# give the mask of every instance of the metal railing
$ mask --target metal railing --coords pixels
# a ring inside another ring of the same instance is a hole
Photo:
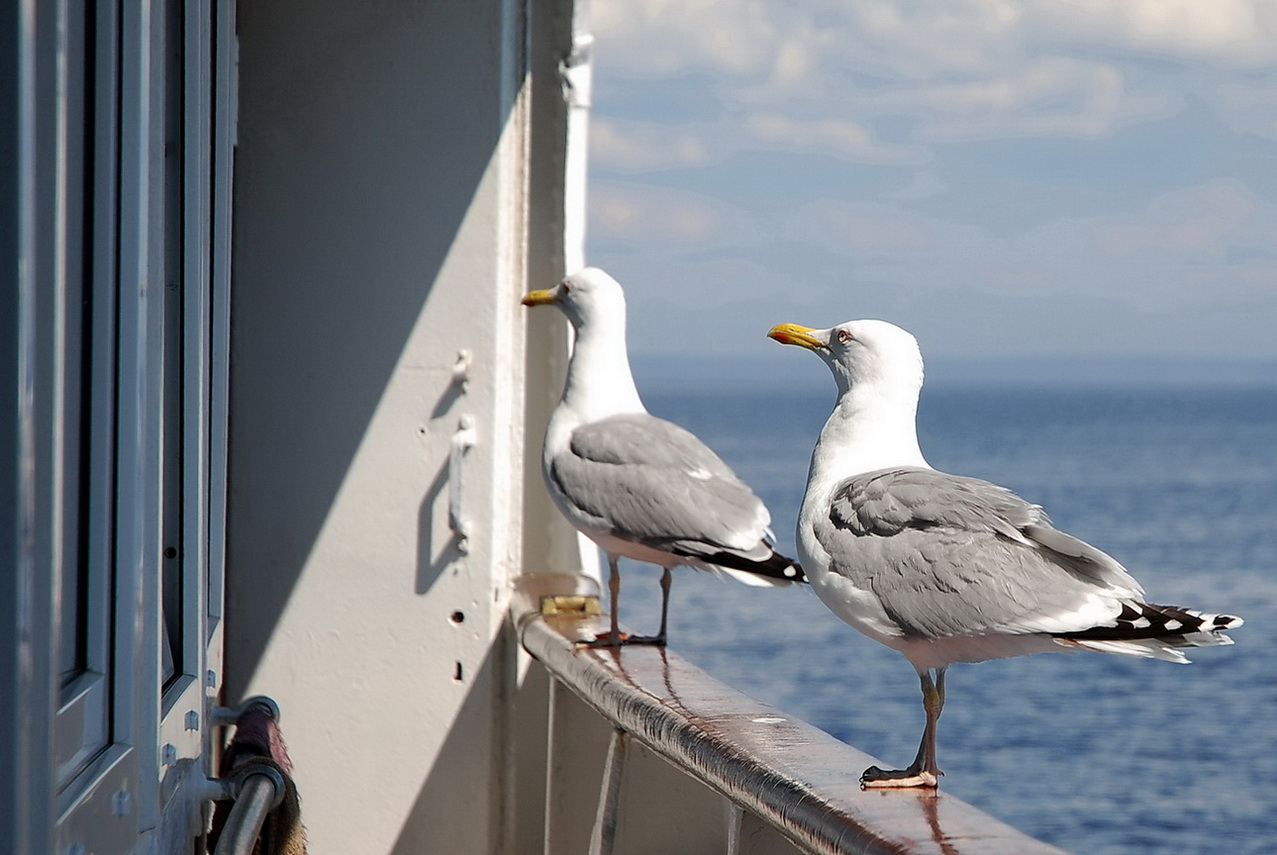
[[[1060,849],[1034,839],[940,790],[862,791],[857,773],[878,761],[801,720],[737,692],[666,649],[647,646],[592,648],[577,643],[606,629],[598,619],[597,597],[590,580],[580,576],[534,575],[522,579],[514,608],[521,645],[551,674],[551,757],[547,779],[547,854],[588,851],[593,855],[674,850],[652,847],[663,835],[677,841],[701,840],[699,851],[744,855],[874,853],[960,855],[1060,855]],[[600,715],[605,724],[588,724]]]
[[[232,803],[217,836],[214,855],[250,855],[259,838],[265,822],[271,811],[280,806],[287,793],[287,783],[276,763],[267,756],[257,758],[250,757],[237,764],[228,777],[209,779],[209,799]],[[278,704],[267,696],[255,696],[234,707],[214,707],[210,720],[216,726],[238,725],[251,712],[277,722],[280,716]]]
[[[281,803],[285,795],[286,785],[280,773],[273,767],[258,763],[248,763],[232,776],[227,797],[233,800],[233,804],[217,842],[213,855],[250,855],[259,837],[268,814]]]

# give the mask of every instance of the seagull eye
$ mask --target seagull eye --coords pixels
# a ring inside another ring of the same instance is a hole
[[[852,334],[845,329],[841,329],[836,332],[836,337],[839,343],[846,344],[852,340]]]

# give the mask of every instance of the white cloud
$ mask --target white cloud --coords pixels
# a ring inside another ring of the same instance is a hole
[[[907,203],[936,197],[948,191],[950,186],[940,179],[933,168],[928,168],[914,171],[911,175],[907,185],[897,190],[889,191],[884,197],[897,202]]]
[[[1168,256],[1191,257],[1205,256],[1220,257],[1230,247],[1245,247],[1272,252],[1276,248],[1271,244],[1272,230],[1277,224],[1277,217],[1272,205],[1266,205],[1236,181],[1218,180],[1165,194],[1152,201],[1146,210],[1136,215],[1116,215],[1103,218],[1095,231],[1096,244],[1109,255],[1120,258],[1146,253],[1154,253],[1164,258]]]
[[[590,128],[590,156],[598,162],[618,171],[637,171],[703,165],[722,158],[724,151],[713,144],[708,128],[704,125],[676,125],[636,122],[598,116],[593,119]]]
[[[1125,124],[1163,117],[1183,104],[1175,75],[1151,69],[1142,58],[1160,58],[1210,69],[1219,79],[1203,91],[1221,111],[1243,112],[1248,91],[1267,105],[1267,92],[1255,92],[1236,71],[1277,64],[1277,4],[1271,0],[961,0],[918,4],[901,0],[808,0],[784,4],[760,0],[598,0],[594,4],[602,67],[622,76],[660,77],[702,70],[715,75],[715,92],[731,112],[741,116],[739,130],[768,138],[782,116],[789,123],[827,121],[839,124],[800,136],[808,147],[822,148],[832,155],[877,162],[903,153],[912,140],[893,140],[876,129],[877,122],[897,116],[915,122],[912,141],[920,143],[1033,136],[1104,137]],[[1267,106],[1263,127],[1277,124]]]
[[[741,302],[775,297],[776,277],[764,266],[751,260],[739,258],[687,259],[663,257],[644,259],[644,275],[625,283],[634,298],[630,302],[631,315],[640,318],[646,315],[652,326],[663,324],[670,307],[691,312],[707,312],[720,313],[723,308]],[[734,312],[730,317],[717,319],[717,325],[746,326]],[[754,335],[760,336],[767,327],[759,323]],[[715,341],[716,337],[706,337],[704,341]]]
[[[886,144],[876,140],[868,126],[837,118],[805,119],[767,112],[757,112],[719,121],[678,124],[628,121],[604,115],[596,116],[590,127],[590,155],[593,162],[612,171],[634,173],[676,168],[697,167],[720,162],[736,151],[813,152],[840,159],[869,164],[918,164],[928,156],[922,147]]]
[[[636,179],[591,185],[593,261],[634,273],[668,306],[742,306],[741,299],[780,309],[787,303],[818,299],[947,326],[952,312],[1008,308],[1005,326],[1040,330],[1043,341],[1091,313],[1125,336],[1124,327],[1151,319],[1142,347],[1156,347],[1174,329],[1212,318],[1211,336],[1193,344],[1216,352],[1276,352],[1266,321],[1277,323],[1277,204],[1272,176],[1264,172],[1262,141],[1240,140],[1225,130],[1277,141],[1277,0],[593,0],[600,86],[592,153],[596,176],[643,173],[663,186],[686,180],[698,193],[646,187]],[[1246,333],[1229,336],[1230,311]],[[1199,119],[1202,104],[1225,122]],[[1052,305],[1074,320],[1030,308]],[[1016,346],[1033,348],[1037,331]]]
[[[670,75],[698,69],[731,75],[755,74],[765,68],[775,51],[777,31],[768,17],[769,5],[765,0],[645,0],[631,3],[624,0],[591,3],[591,25],[597,36],[607,44],[599,62],[624,74],[644,77]]]
[[[1080,299],[1107,299],[1145,310],[1252,299],[1266,287],[1277,296],[1277,280],[1266,278],[1277,264],[1277,204],[1265,201],[1236,180],[1214,180],[1160,194],[1137,211],[1056,219],[1007,237],[970,222],[919,213],[894,202],[855,202],[821,198],[775,214],[773,225],[754,226],[745,212],[694,193],[604,181],[595,186],[591,233],[615,251],[648,257],[647,264],[671,271],[697,269],[703,271],[689,290],[687,274],[670,273],[667,299],[677,304],[679,291],[688,290],[687,300],[715,304],[730,298],[724,289],[711,288],[712,281],[766,281],[757,258],[778,257],[770,252],[781,244],[794,270],[801,270],[810,258],[838,258],[848,281],[879,283],[917,291],[954,290],[987,294],[1068,293]],[[808,277],[809,287],[821,287]]]
[[[787,235],[798,242],[822,244],[833,252],[852,256],[864,260],[872,257],[930,254],[937,248],[933,230],[925,221],[898,208],[886,205],[841,203],[831,200],[818,200],[800,208],[787,217],[785,227]]]
[[[1194,87],[1204,100],[1213,104],[1230,127],[1240,133],[1252,134],[1270,140],[1277,139],[1277,73],[1239,76],[1203,71],[1195,75]]]
[[[1057,219],[1013,236],[1000,236],[971,223],[920,214],[889,204],[820,200],[800,207],[785,218],[785,237],[848,259],[848,277],[860,282],[877,282],[921,290],[948,289],[989,294],[1068,293],[1078,298],[1111,300],[1147,311],[1252,299],[1264,291],[1277,297],[1277,279],[1267,278],[1277,264],[1277,205],[1264,201],[1235,180],[1215,180],[1161,194],[1137,212]]]
[[[1225,353],[1273,354],[1271,327],[1277,320],[1277,208],[1237,183],[1216,181],[1172,191],[1126,213],[1058,219],[1017,234],[1005,235],[959,219],[918,213],[891,204],[825,199],[776,213],[774,226],[753,228],[726,210],[712,246],[662,238],[662,228],[675,232],[681,203],[702,212],[699,200],[653,192],[641,217],[620,218],[590,260],[615,272],[632,291],[631,312],[636,350],[700,349],[745,351],[765,327],[784,319],[821,325],[850,317],[882,317],[900,322],[953,352],[996,353],[1066,350],[1083,346],[1104,351]],[[690,335],[671,344],[671,332],[679,328]],[[1116,245],[1112,235],[1126,230]]]
[[[817,151],[836,157],[862,162],[895,164],[916,163],[926,157],[917,147],[882,144],[874,139],[872,131],[864,125],[840,118],[804,119],[768,112],[758,112],[747,116],[743,123],[743,129],[748,138],[763,148],[777,148],[788,151]]]
[[[994,72],[1040,45],[1066,45],[1071,49],[1123,49],[1161,57],[1208,62],[1223,67],[1256,67],[1277,62],[1277,5],[1271,0],[948,0],[942,3],[917,3],[910,0],[807,0],[779,3],[763,0],[596,0],[592,5],[593,29],[609,43],[608,62],[627,75],[652,76],[703,68],[729,74],[754,74],[774,65],[787,50],[790,63],[799,57],[794,48],[821,59],[836,58],[845,68],[877,68],[899,78],[924,79],[942,74]]]
[[[865,98],[864,108],[875,113],[907,113],[919,116],[918,138],[932,140],[960,140],[1036,136],[1101,137],[1132,121],[1167,115],[1179,102],[1167,93],[1140,93],[1131,91],[1126,75],[1112,63],[1046,55],[1027,61],[1011,74],[892,91]]]
[[[1022,4],[997,0],[955,0],[951,2],[918,4],[891,0],[876,0],[861,4],[844,4],[848,15],[841,25],[850,40],[863,41],[877,67],[903,79],[922,80],[952,74],[977,75],[1002,67],[1019,52],[1020,33],[1023,16]]]
[[[1207,62],[1220,67],[1256,67],[1277,62],[1277,5],[1269,0],[1075,0],[1040,0],[1026,4],[1036,12],[1032,21],[1036,32],[1044,39],[1066,38],[1072,42],[1134,50],[1164,57]]]
[[[694,193],[645,186],[607,182],[595,182],[591,189],[590,223],[589,228],[592,237],[638,244],[649,243],[702,246],[720,241],[730,236],[739,228],[736,222],[737,213],[723,204]]]

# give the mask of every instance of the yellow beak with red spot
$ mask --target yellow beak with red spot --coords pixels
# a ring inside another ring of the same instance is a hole
[[[822,331],[800,325],[787,323],[775,326],[767,333],[768,337],[782,344],[797,345],[809,349],[824,349],[828,347],[828,342],[822,340],[814,334]]]

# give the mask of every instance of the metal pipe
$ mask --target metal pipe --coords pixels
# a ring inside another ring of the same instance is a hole
[[[627,751],[626,734],[623,730],[615,729],[611,737],[594,827],[591,837],[589,855],[612,855],[614,850],[621,786],[623,778]]]
[[[282,775],[271,765],[250,761],[236,771],[232,779],[234,802],[218,840],[214,855],[249,855],[252,851],[268,814],[282,802],[286,791],[286,785]]]

